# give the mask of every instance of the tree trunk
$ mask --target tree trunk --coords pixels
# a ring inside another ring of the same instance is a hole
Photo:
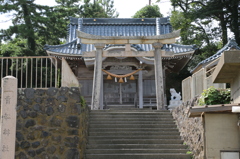
[[[227,45],[228,40],[227,27],[227,22],[226,22],[224,17],[224,13],[220,13],[220,18],[219,18],[222,31],[222,35],[223,47],[226,43]]]
[[[34,31],[32,24],[32,22],[30,18],[31,15],[30,15],[28,7],[26,3],[26,0],[25,3],[24,1],[22,5],[21,3],[21,5],[23,12],[23,16],[26,27],[26,35],[28,47],[32,52],[34,54],[35,54],[36,46]]]
[[[240,33],[238,19],[239,19],[238,6],[238,2],[239,4],[238,0],[235,0],[230,3],[232,3],[231,8],[232,12],[231,10],[232,15],[231,20],[232,20],[231,23],[230,28],[233,33],[234,33],[235,39],[239,46],[240,44]]]

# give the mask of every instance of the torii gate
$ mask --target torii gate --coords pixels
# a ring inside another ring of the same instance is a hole
[[[180,36],[180,30],[167,34],[162,35],[150,36],[100,36],[88,34],[84,32],[77,30],[77,36],[81,39],[81,43],[86,44],[92,44],[96,47],[96,51],[90,52],[85,52],[83,56],[86,57],[90,57],[95,56],[94,71],[93,87],[92,98],[92,102],[91,109],[95,110],[100,108],[101,88],[101,81],[102,71],[102,56],[113,57],[120,56],[125,57],[148,56],[154,56],[155,76],[156,93],[157,105],[157,110],[165,109],[164,104],[164,84],[163,77],[162,60],[162,56],[168,56],[173,54],[171,53],[161,51],[163,44],[171,44],[176,42],[176,38]],[[125,52],[123,52],[119,55],[108,54],[108,52],[103,50],[106,44],[126,44]],[[130,50],[130,44],[152,44],[155,49],[154,51],[147,51],[149,52],[143,51],[135,52]]]

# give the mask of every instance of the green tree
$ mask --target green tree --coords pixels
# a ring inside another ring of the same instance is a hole
[[[69,23],[69,17],[71,16],[76,17],[80,17],[81,13],[80,9],[81,3],[77,0],[67,0],[69,1],[63,0],[55,0],[57,4],[56,6],[48,8],[45,13],[46,15],[46,19],[43,26],[41,28],[38,35],[42,41],[48,44],[53,45],[57,45],[61,43],[61,39],[65,39],[67,35],[67,26]]]
[[[30,51],[27,47],[27,40],[25,39],[18,38],[14,38],[13,40],[5,44],[0,45],[0,55],[1,57],[18,56],[25,56],[23,55]]]
[[[160,9],[158,5],[152,5],[154,6],[148,5],[142,8],[134,14],[133,18],[151,18],[162,17],[164,16],[160,13]]]
[[[228,38],[227,27],[229,23],[229,18],[227,9],[224,9],[224,5],[226,5],[224,1],[210,0],[205,1],[201,0],[196,1],[194,0],[171,0],[174,10],[171,17],[171,23],[174,29],[181,29],[181,44],[196,44],[200,48],[198,52],[188,65],[188,70],[192,70],[199,62],[203,60],[217,52],[221,47],[227,43]],[[215,24],[219,23],[219,25]]]
[[[81,12],[81,17],[86,18],[114,18],[118,17],[118,14],[114,8],[114,1],[112,0],[103,0],[95,1],[92,3],[91,4],[90,0],[84,0],[84,6],[83,4],[80,8]]]
[[[101,4],[103,8],[105,13],[106,13],[109,18],[116,18],[120,15],[119,14],[114,7],[114,1],[112,0],[100,0],[100,4]]]
[[[238,29],[239,24],[240,12],[240,4],[239,0],[201,0],[195,1],[197,0],[171,0],[172,5],[176,11],[183,13],[184,18],[188,20],[188,24],[199,26],[200,29],[202,25],[205,30],[211,30],[211,31],[215,36],[220,33],[221,35],[221,39],[224,45],[226,44],[228,39],[228,35],[227,28],[229,28],[233,31],[238,44],[240,44],[239,39],[239,27]],[[205,29],[206,27],[205,26],[210,24],[211,26],[211,21],[215,21],[218,22],[220,27],[216,27],[209,29]],[[185,31],[184,35],[188,36]],[[186,29],[186,25],[182,27]],[[207,36],[211,36],[211,34],[204,37],[207,38]]]
[[[226,15],[230,16],[228,18],[228,25],[230,29],[234,34],[235,39],[239,46],[240,44],[240,28],[239,30],[240,22],[240,1],[238,0],[222,0],[222,2],[224,5],[223,11],[224,10],[226,9]]]
[[[34,0],[20,0],[22,1],[14,0],[8,1],[2,0],[0,0],[0,13],[8,13],[13,12],[13,20],[12,18],[13,25],[6,30],[1,32],[5,35],[5,38],[11,39],[12,35],[16,35],[16,37],[27,39],[27,46],[26,46],[31,52],[27,55],[36,55],[36,36],[35,32],[36,32],[38,27],[45,24],[43,23],[46,18],[45,16],[45,12],[48,7],[46,6],[38,5],[34,3]]]
[[[6,42],[11,44],[15,44],[14,38],[22,39],[26,39],[26,45],[24,45],[28,51],[24,51],[24,56],[42,55],[46,55],[43,49],[43,47],[46,43],[52,45],[57,45],[61,43],[61,39],[66,38],[67,34],[67,28],[68,22],[70,16],[76,17],[95,18],[106,18],[117,17],[118,14],[114,8],[114,4],[113,0],[101,0],[91,3],[90,0],[84,0],[84,2],[77,0],[56,0],[57,5],[53,7],[46,6],[40,5],[35,4],[35,0],[14,0],[8,1],[4,0],[0,0],[0,14],[8,13],[12,14],[13,19],[12,20],[13,26],[11,26],[5,30],[1,30],[0,38]]]

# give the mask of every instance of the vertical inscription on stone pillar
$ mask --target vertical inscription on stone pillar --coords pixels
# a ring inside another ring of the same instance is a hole
[[[8,76],[2,79],[1,106],[1,124],[0,131],[1,129],[0,140],[0,159],[14,159],[15,157],[15,145],[16,125],[16,115],[17,95],[17,79],[11,76]]]

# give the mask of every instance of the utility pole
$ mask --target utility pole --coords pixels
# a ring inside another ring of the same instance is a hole
[[[149,0],[149,5],[151,5],[151,0]]]

